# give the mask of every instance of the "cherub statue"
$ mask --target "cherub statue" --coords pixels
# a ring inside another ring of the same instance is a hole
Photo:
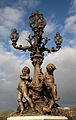
[[[31,99],[28,95],[28,91],[27,86],[28,88],[27,83],[28,82],[30,82],[30,75],[29,77],[30,70],[26,65],[22,70],[22,75],[20,75],[21,80],[20,80],[17,90],[17,98],[20,109],[21,113],[20,111],[21,115],[24,111],[24,107],[22,99],[24,97],[28,102],[32,109],[33,111],[34,109],[34,107]]]
[[[44,111],[45,111],[49,112],[54,104],[55,101],[59,100],[59,98],[57,98],[57,94],[56,85],[54,82],[54,77],[53,73],[56,68],[53,64],[48,64],[46,67],[47,71],[44,75],[44,82],[46,89],[46,93],[47,91],[46,95],[47,94],[51,97],[47,98],[49,99],[49,107],[48,108],[44,107],[43,110]]]

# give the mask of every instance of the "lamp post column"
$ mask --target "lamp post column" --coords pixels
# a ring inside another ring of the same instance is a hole
[[[44,58],[43,57],[43,56],[39,54],[40,55],[37,54],[31,57],[31,58],[34,68],[34,72],[33,81],[33,85],[37,87],[39,86],[39,77],[40,71],[40,67],[42,63]]]

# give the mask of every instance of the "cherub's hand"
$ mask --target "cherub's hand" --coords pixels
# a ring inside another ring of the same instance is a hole
[[[31,86],[31,83],[27,81],[25,81],[26,85]]]

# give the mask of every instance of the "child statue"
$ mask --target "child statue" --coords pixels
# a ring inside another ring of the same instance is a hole
[[[45,73],[44,74],[44,84],[46,88],[46,92],[45,90],[46,94],[46,97],[49,96],[47,99],[49,99],[49,104],[48,108],[44,107],[43,110],[44,111],[45,111],[49,112],[54,104],[55,101],[59,100],[59,98],[57,98],[57,94],[56,85],[54,82],[54,77],[53,73],[56,68],[53,64],[48,64],[46,67],[47,72]]]
[[[22,75],[20,75],[21,80],[20,80],[17,90],[17,98],[20,109],[21,113],[20,111],[21,114],[24,113],[24,107],[22,99],[24,97],[28,102],[32,109],[33,110],[34,110],[32,101],[30,97],[28,95],[28,87],[27,89],[28,85],[27,87],[27,82],[30,82],[30,75],[29,77],[30,70],[26,65],[22,70]]]

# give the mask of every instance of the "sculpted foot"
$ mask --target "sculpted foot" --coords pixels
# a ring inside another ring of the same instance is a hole
[[[51,112],[51,109],[47,108],[48,107],[43,107],[43,111],[44,113]]]
[[[24,112],[24,111],[23,109],[20,113],[21,116]]]

